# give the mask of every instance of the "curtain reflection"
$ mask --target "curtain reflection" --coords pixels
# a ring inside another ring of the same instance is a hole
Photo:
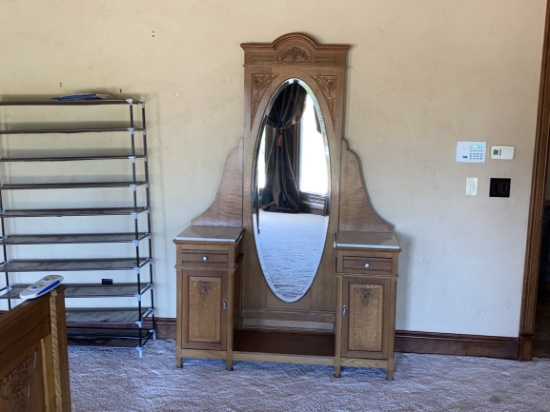
[[[297,213],[301,212],[303,207],[298,185],[296,173],[299,167],[300,122],[304,111],[307,93],[305,89],[297,83],[293,83],[284,88],[275,101],[266,119],[265,132],[265,170],[266,182],[260,198],[260,207],[266,211],[276,212]]]

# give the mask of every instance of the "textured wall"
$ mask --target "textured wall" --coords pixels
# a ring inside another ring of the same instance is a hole
[[[544,19],[545,0],[425,0],[412,2],[404,0],[280,1],[271,3],[246,0],[160,1],[128,0],[62,1],[13,0],[0,2],[0,96],[68,94],[79,91],[97,91],[141,97],[147,101],[150,140],[153,219],[155,240],[158,316],[175,317],[174,236],[210,204],[216,190],[225,157],[242,135],[243,111],[242,42],[268,42],[285,33],[299,30],[310,34],[323,43],[351,43],[345,134],[362,161],[365,177],[374,205],[383,217],[395,224],[402,247],[398,293],[397,329],[516,337],[518,330]],[[490,161],[476,166],[454,162],[457,140],[478,140],[517,147],[514,161]],[[511,177],[513,195],[508,199],[488,198],[489,177]],[[464,195],[466,177],[479,177],[478,197]]]

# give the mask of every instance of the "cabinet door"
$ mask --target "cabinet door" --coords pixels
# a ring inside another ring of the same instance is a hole
[[[388,359],[389,328],[391,311],[391,295],[392,279],[380,277],[344,277],[342,285],[342,334],[341,357],[346,358],[359,358]]]
[[[197,271],[189,273],[183,271],[182,276],[183,289],[182,310],[182,347],[190,349],[203,349],[226,350],[227,303],[227,273],[223,272],[207,271],[201,272]]]

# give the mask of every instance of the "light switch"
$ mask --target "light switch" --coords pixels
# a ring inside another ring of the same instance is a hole
[[[477,194],[478,180],[478,178],[472,178],[468,177],[470,178],[466,178],[466,190],[465,194],[468,196],[476,196]]]

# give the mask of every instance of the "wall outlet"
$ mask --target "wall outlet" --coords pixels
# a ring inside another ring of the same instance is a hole
[[[490,178],[490,190],[489,197],[510,197],[511,178]]]

